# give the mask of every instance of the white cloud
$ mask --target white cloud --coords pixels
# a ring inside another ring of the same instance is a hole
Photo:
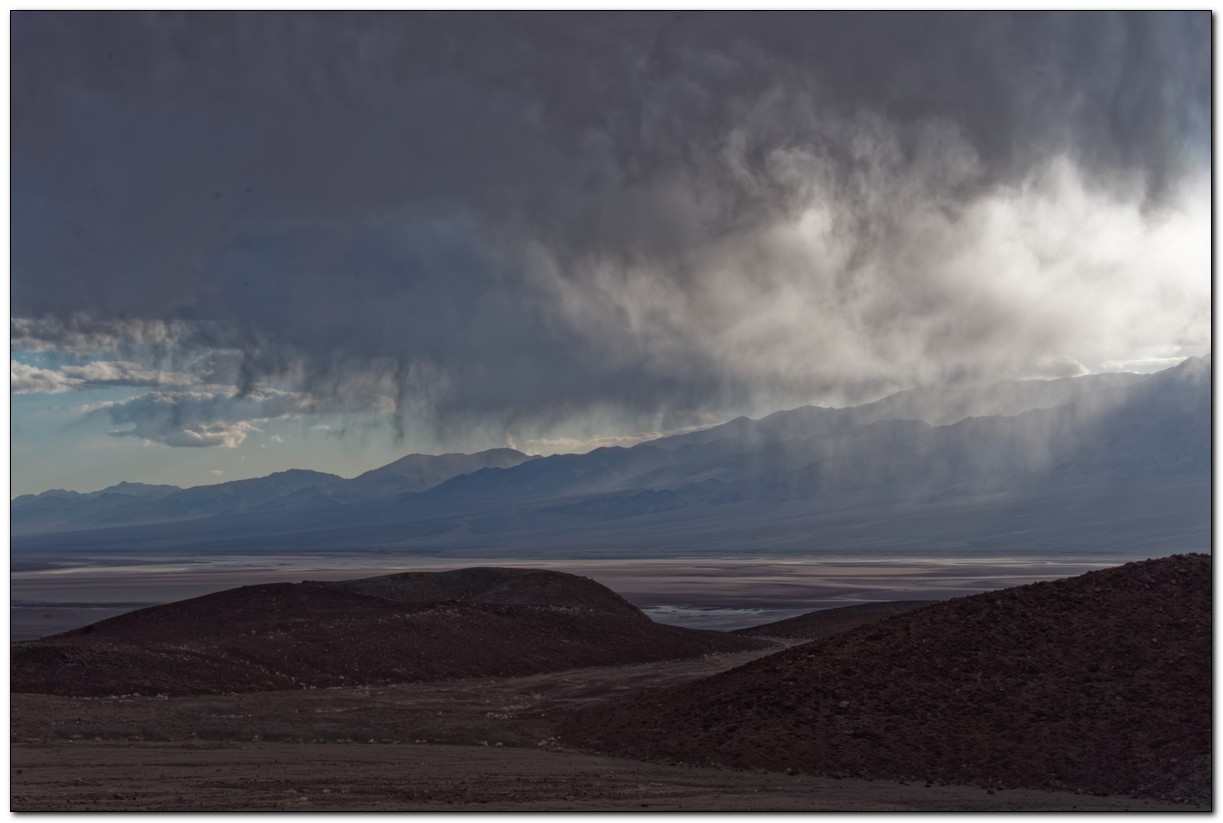
[[[1054,158],[1021,181],[964,203],[933,207],[948,190],[975,182],[972,154],[954,134],[933,134],[929,142],[949,158],[911,160],[892,145],[887,130],[863,130],[879,144],[860,169],[860,187],[847,193],[828,185],[827,159],[792,151],[787,174],[810,181],[803,207],[790,217],[688,248],[673,265],[685,276],[670,276],[648,256],[621,262],[602,257],[569,265],[538,247],[536,272],[553,292],[564,317],[604,341],[602,348],[626,372],[681,376],[702,368],[773,409],[801,402],[827,402],[827,387],[879,380],[886,390],[953,380],[1010,379],[1078,374],[1102,361],[1156,345],[1209,345],[1211,330],[1210,201],[1205,182],[1185,186],[1156,210],[1095,185],[1067,158]]]
[[[82,380],[59,371],[43,369],[10,359],[10,392],[15,394],[34,393],[61,393],[75,390],[81,387]]]
[[[198,384],[198,379],[189,374],[152,369],[131,361],[94,361],[83,365],[70,365],[62,367],[61,371],[69,377],[79,379],[87,386],[121,385],[140,386],[186,386]]]
[[[139,425],[129,430],[117,430],[111,433],[116,436],[133,436],[156,441],[174,447],[204,447],[219,446],[232,449],[242,443],[250,431],[260,431],[248,422],[232,423],[186,424],[174,430],[164,431],[147,426]]]
[[[311,399],[303,395],[271,390],[262,390],[243,395],[233,392],[153,392],[122,401],[110,401],[81,408],[85,417],[103,416],[119,427],[110,433],[117,437],[133,437],[174,447],[235,447],[241,444],[249,433],[261,431],[255,424],[262,421],[302,416],[313,412]]]
[[[168,430],[155,424],[139,424],[110,432],[112,436],[138,438],[147,445],[163,444],[174,447],[216,447],[235,448],[243,442],[250,431],[258,431],[253,425],[243,422],[229,424],[186,424]]]
[[[41,368],[10,359],[10,393],[57,393],[113,386],[129,386],[178,387],[198,384],[199,380],[189,374],[157,370],[131,361],[95,361],[80,365],[66,365],[57,370]]]

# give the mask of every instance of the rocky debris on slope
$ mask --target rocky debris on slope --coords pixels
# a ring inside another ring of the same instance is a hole
[[[1076,577],[956,599],[784,651],[701,681],[575,712],[560,728],[565,743],[633,757],[786,771],[1011,788],[1026,787],[1209,802],[1211,790],[1211,558],[1200,553],[1139,562]]]
[[[912,601],[892,601],[861,604],[815,611],[779,621],[733,630],[729,633],[745,636],[814,640],[824,638],[939,602],[932,600],[916,600]]]
[[[642,663],[763,647],[766,641],[656,624],[636,611],[609,611],[603,586],[566,574],[575,590],[557,606],[448,599],[443,602],[402,602],[349,591],[336,584],[302,582],[249,586],[128,613],[71,632],[11,645],[11,691],[88,696],[123,694],[201,694],[436,680],[481,676],[518,676],[581,667]],[[540,578],[514,573],[490,588],[494,595],[508,597],[513,577],[528,584],[523,600]],[[543,588],[555,590],[562,581],[550,577]],[[582,591],[599,607],[583,608]]]

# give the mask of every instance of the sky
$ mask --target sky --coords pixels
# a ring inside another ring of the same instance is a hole
[[[301,467],[351,476],[413,452],[471,451],[508,445],[531,453],[583,451],[806,404],[849,405],[905,388],[1157,369],[1211,349],[1211,13],[615,12],[11,13],[10,21],[10,309],[11,495],[61,488],[90,491],[122,480],[192,486]]]

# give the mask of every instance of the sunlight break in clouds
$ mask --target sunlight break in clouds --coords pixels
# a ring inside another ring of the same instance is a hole
[[[127,386],[182,387],[194,385],[199,381],[193,376],[181,373],[158,371],[130,361],[94,361],[81,365],[66,365],[56,369],[44,369],[10,359],[10,392],[15,393],[56,393],[114,386]]]
[[[383,429],[392,449],[471,451],[513,441],[539,448],[581,448],[807,404],[848,405],[901,389],[1076,374],[1161,356],[1210,350],[1210,15],[1205,13],[826,13],[352,14],[208,12],[86,16],[22,12],[14,17],[11,386],[23,396],[121,386],[154,390],[90,413],[123,435],[161,444],[235,446],[264,421],[326,415],[334,433]]]
[[[154,392],[124,401],[108,401],[81,408],[86,417],[103,417],[121,427],[111,432],[112,436],[129,437],[181,447],[199,447],[218,446],[233,448],[241,444],[249,432],[260,430],[253,423],[301,416],[309,411],[309,400],[291,393],[265,390],[244,396],[234,393],[180,392]]]

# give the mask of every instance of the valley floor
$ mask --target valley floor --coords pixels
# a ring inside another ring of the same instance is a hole
[[[917,810],[1014,811],[1162,811],[1198,809],[1170,803],[1025,790],[988,792],[976,787],[940,786],[726,771],[717,768],[658,765],[590,755],[534,749],[425,744],[80,742],[12,746],[11,807],[13,811],[365,810],[566,811],[902,811]]]
[[[552,715],[633,689],[682,683],[739,665],[763,654],[759,651],[645,665],[586,669],[516,678],[489,678],[433,683],[158,699],[139,697],[87,699],[11,694],[11,811],[128,810],[397,810],[574,811],[965,810],[1201,811],[1196,807],[1157,801],[1028,790],[990,791],[977,787],[841,779],[630,761],[568,750],[552,736]]]

